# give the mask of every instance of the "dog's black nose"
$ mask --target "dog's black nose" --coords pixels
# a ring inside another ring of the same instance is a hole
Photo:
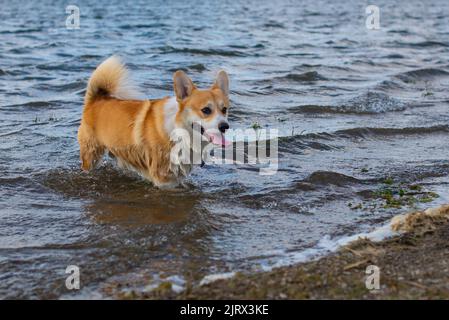
[[[229,129],[229,124],[226,122],[221,122],[220,124],[219,122],[218,128],[220,132],[225,133],[226,130]]]

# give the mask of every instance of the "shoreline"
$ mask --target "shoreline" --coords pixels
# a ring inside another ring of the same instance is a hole
[[[199,286],[194,287],[187,285],[184,291],[175,293],[168,282],[151,292],[141,293],[135,292],[117,297],[124,299],[324,299],[449,299],[449,204],[438,207],[396,216],[391,221],[390,226],[395,235],[380,241],[373,241],[366,238],[360,238],[340,247],[337,251],[316,260],[277,268],[270,271],[247,274],[237,273],[234,277],[218,280]],[[377,266],[379,273],[379,289],[368,290],[366,285],[367,277],[371,274],[366,271],[368,266]]]

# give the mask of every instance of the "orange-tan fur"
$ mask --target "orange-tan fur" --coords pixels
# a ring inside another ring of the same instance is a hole
[[[83,170],[90,170],[98,162],[107,150],[115,157],[120,165],[135,170],[158,186],[171,185],[179,181],[179,173],[172,170],[172,166],[170,162],[170,152],[173,145],[166,127],[168,121],[164,112],[164,107],[169,101],[170,97],[154,100],[144,100],[130,99],[134,94],[133,90],[127,83],[127,70],[117,57],[111,57],[101,64],[92,75],[87,88],[82,118],[78,133],[78,139],[80,150],[81,165]],[[213,117],[202,115],[200,110],[208,103],[213,100],[216,105],[214,111],[218,116],[220,106],[229,106],[227,95],[215,85],[208,90],[198,90],[184,73],[178,71],[174,77],[174,87],[177,98],[178,108],[172,126],[182,128],[189,125],[187,118],[194,115],[208,121]]]

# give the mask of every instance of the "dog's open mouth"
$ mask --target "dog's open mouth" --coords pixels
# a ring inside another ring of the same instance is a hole
[[[211,129],[205,130],[201,125],[201,133],[204,138],[209,142],[215,145],[222,146],[227,146],[231,144],[231,142],[227,140],[223,134],[217,129]]]
[[[223,134],[217,130],[209,130],[205,132],[204,135],[212,144],[222,146],[227,146],[231,144],[231,142],[227,140]]]

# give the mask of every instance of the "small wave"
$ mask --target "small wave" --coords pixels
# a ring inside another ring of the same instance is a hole
[[[410,35],[410,31],[403,29],[392,29],[394,30],[389,30],[388,33],[396,34],[405,35]]]
[[[56,79],[53,77],[37,75],[29,75],[31,76],[26,76],[22,77],[22,80],[27,80],[25,81],[33,80],[42,81],[42,82],[46,81],[50,81]]]
[[[312,82],[322,80],[326,80],[326,78],[315,71],[308,71],[310,72],[300,73],[292,73],[288,74],[285,76],[277,78],[277,79],[284,80],[299,82]]]
[[[33,50],[32,48],[28,47],[23,47],[19,48],[14,48],[9,50],[8,52],[12,54],[20,55],[21,54],[28,54],[32,52]]]
[[[240,57],[245,56],[247,55],[242,52],[235,50],[229,51],[231,50],[215,49],[209,49],[187,48],[178,48],[170,46],[159,47],[160,52],[165,54],[170,53],[181,53],[185,54],[186,53],[200,55],[211,56],[216,55],[221,56]]]
[[[0,34],[15,34],[30,33],[39,32],[43,31],[43,28],[41,27],[37,28],[28,28],[12,30],[8,30],[0,31]]]
[[[2,106],[0,107],[3,108],[46,108],[55,107],[61,105],[62,101],[31,101],[25,103]]]
[[[390,97],[386,94],[378,92],[370,92],[365,93],[350,100],[344,104],[335,106],[309,105],[298,106],[287,109],[291,112],[296,113],[309,113],[313,114],[328,113],[345,113],[368,114],[384,113],[386,112],[401,111],[405,110],[407,106],[399,100]]]
[[[402,111],[406,109],[406,107],[404,103],[394,98],[390,97],[386,94],[378,92],[368,92],[348,101],[347,106],[342,106],[341,108],[342,110],[351,111],[358,113],[380,113],[394,111]]]
[[[95,195],[100,189],[102,193],[106,192],[107,188],[106,184],[111,184],[121,179],[131,185],[135,185],[136,181],[140,182],[129,177],[116,170],[113,166],[108,165],[93,173],[86,173],[82,172],[77,168],[60,168],[52,169],[45,173],[36,176],[37,180],[44,186],[69,196],[80,196]]]
[[[10,131],[5,133],[1,133],[0,136],[1,137],[5,137],[13,135],[20,133],[24,131],[24,128],[21,128],[21,129]]]
[[[82,54],[84,55],[80,55],[79,58],[81,60],[93,60],[104,59],[104,56],[100,55],[90,54]]]
[[[337,110],[345,112],[364,113],[380,113],[396,111],[402,111],[406,109],[406,105],[399,100],[390,97],[386,94],[378,92],[373,92],[369,91],[348,101],[346,105],[341,106],[337,107]]]
[[[406,57],[400,54],[390,54],[388,55],[384,56],[381,58],[390,59],[403,59]]]
[[[302,182],[310,183],[316,185],[330,185],[343,186],[351,184],[359,184],[363,182],[351,176],[348,176],[340,173],[329,171],[317,171],[313,173]]]
[[[5,186],[14,186],[23,185],[30,182],[28,178],[21,176],[17,176],[19,177],[0,178],[0,185]]]
[[[317,141],[309,140],[308,139],[320,138],[320,135],[315,134],[311,135],[305,136],[298,135],[287,137],[283,137],[279,139],[279,145],[278,147],[280,152],[292,153],[292,151],[297,153],[300,150],[305,150],[310,149],[324,151],[338,149],[337,147],[328,145]]]
[[[288,111],[292,113],[307,114],[333,113],[343,113],[335,106],[315,105],[299,105],[301,106],[297,106],[288,108]]]
[[[414,82],[420,80],[428,80],[435,77],[440,77],[449,76],[449,72],[446,71],[441,69],[431,68],[422,68],[424,69],[419,69],[405,72],[397,75],[394,77],[406,83]]]
[[[340,147],[324,143],[321,141],[333,141],[339,138],[344,139],[377,137],[400,136],[418,135],[443,134],[449,133],[449,126],[441,125],[442,126],[420,127],[388,128],[363,127],[340,130],[331,133],[327,132],[303,134],[301,134],[279,138],[279,151],[288,153],[294,151],[310,149],[325,151],[342,149]]]
[[[435,47],[439,46],[442,47],[449,47],[449,43],[445,42],[435,41],[420,41],[422,42],[410,43],[400,43],[405,46],[406,46],[422,48]]]
[[[416,127],[394,128],[366,128],[368,127],[360,128],[356,128],[336,131],[334,134],[335,136],[346,137],[356,137],[379,136],[383,136],[406,135],[417,135],[439,133],[449,133],[449,126],[433,126],[431,127]]]
[[[51,85],[44,83],[39,85],[38,88],[41,90],[50,90],[60,92],[73,91],[80,90],[85,88],[87,84],[85,80],[83,80],[79,79],[71,82],[60,85]]]
[[[204,64],[198,63],[196,64],[192,64],[186,67],[180,67],[168,69],[172,72],[176,72],[178,70],[182,70],[186,72],[187,72],[190,70],[192,70],[198,72],[202,72],[208,70]]]
[[[280,23],[276,21],[268,21],[268,22],[263,24],[263,27],[266,28],[278,28],[283,29],[285,28],[284,24]]]
[[[427,41],[412,42],[396,41],[392,41],[385,44],[386,47],[395,48],[399,48],[403,49],[404,48],[425,49],[436,47],[445,47],[443,48],[449,47],[449,43],[448,42],[436,41],[429,40]],[[410,33],[407,31],[399,31],[395,33],[406,35]]]
[[[166,27],[169,25],[162,23],[150,23],[148,24],[125,24],[118,27],[123,30],[144,29],[153,28],[159,28]]]
[[[200,63],[196,63],[198,64],[193,64],[188,66],[187,68],[191,70],[197,71],[198,72],[202,72],[207,70],[206,66]]]
[[[399,81],[391,80],[384,80],[375,86],[376,90],[385,91],[385,92],[389,92],[392,90],[404,90],[405,88],[403,83]]]
[[[56,63],[52,62],[40,64],[39,64],[34,67],[40,70],[51,71],[59,72],[63,71],[72,72],[80,72],[87,71],[92,72],[92,68],[93,66],[86,63],[76,64],[70,61],[65,61],[67,62]]]

